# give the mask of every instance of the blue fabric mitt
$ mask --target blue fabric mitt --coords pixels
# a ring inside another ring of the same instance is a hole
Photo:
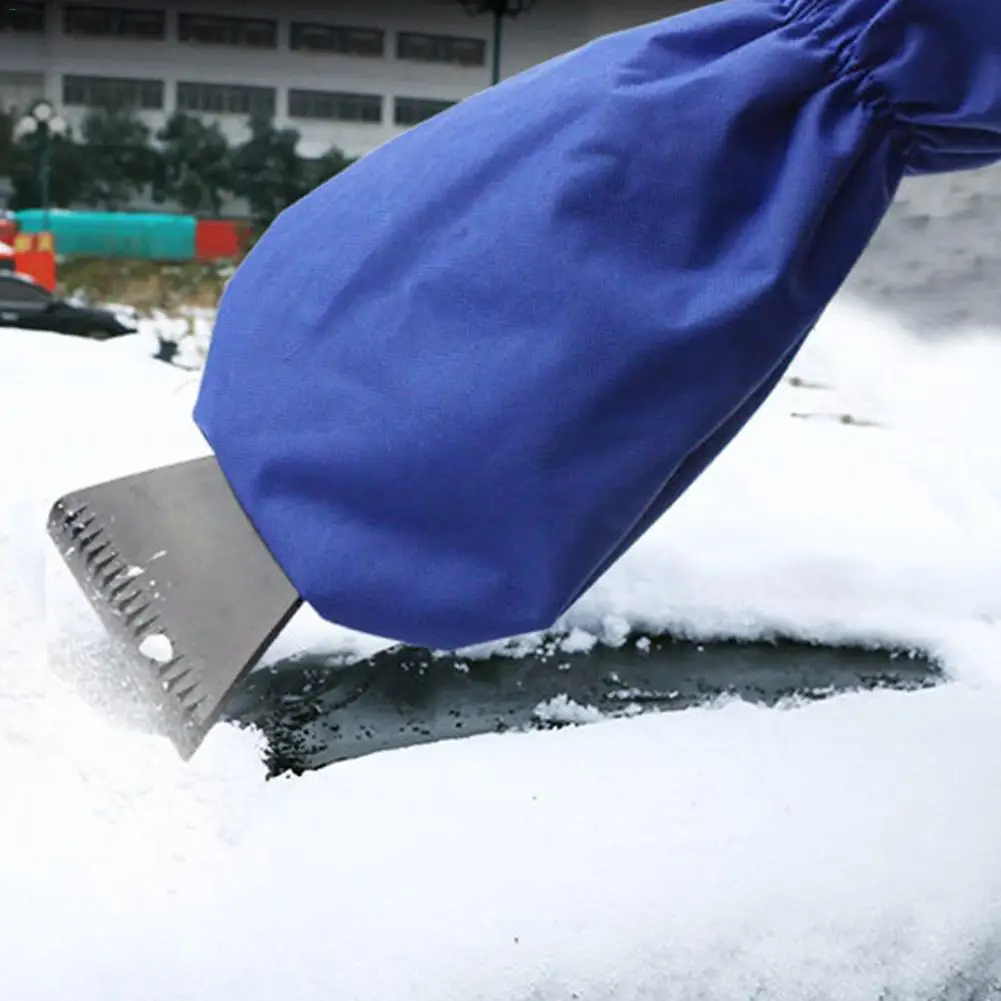
[[[223,296],[195,416],[246,512],[305,601],[330,622],[415,644],[448,649],[547,627],[689,487],[766,398],[866,246],[904,175],[979,166],[1001,158],[1001,4],[994,0],[730,0],[596,41],[478,95],[378,149],[280,215],[239,269]]]

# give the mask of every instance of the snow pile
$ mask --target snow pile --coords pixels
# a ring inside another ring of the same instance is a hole
[[[782,635],[831,643],[870,643],[922,647],[959,669],[977,667],[959,647],[984,643],[1001,664],[1001,594],[996,583],[1001,554],[1001,401],[996,390],[1001,341],[989,335],[923,342],[844,305],[809,341],[792,372],[737,442],[656,528],[569,613],[565,623],[592,631],[634,627],[680,632],[694,637]]]
[[[129,339],[102,344],[0,330],[0,392],[7,431],[0,444],[0,791],[0,985],[17,1001],[176,1001],[181,998],[251,1001],[357,998],[369,1001],[694,998],[833,999],[984,997],[1001,973],[1001,706],[997,586],[1001,487],[996,380],[1001,348],[986,336],[929,348],[842,304],[830,313],[786,384],[714,469],[566,618],[567,641],[576,649],[621,640],[632,628],[678,627],[694,635],[789,633],[828,640],[890,640],[931,646],[955,669],[957,683],[918,694],[870,693],[780,712],[738,705],[521,736],[487,737],[371,757],[296,780],[265,783],[253,735],[219,727],[189,766],[133,724],[110,722],[79,689],[110,657],[103,635],[43,537],[47,504],[64,490],[205,451],[189,419],[198,377],[146,358]],[[304,615],[281,642],[359,649],[379,641],[323,626]],[[587,708],[550,704],[539,710],[561,720]]]

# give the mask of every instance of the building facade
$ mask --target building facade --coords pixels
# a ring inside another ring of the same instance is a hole
[[[90,109],[112,101],[132,103],[155,130],[177,109],[218,121],[232,142],[241,141],[250,112],[262,109],[300,133],[302,154],[314,157],[335,146],[351,156],[364,154],[402,131],[490,84],[493,60],[493,18],[469,15],[460,0],[303,0],[269,4],[127,0],[113,4],[82,4],[53,0],[8,0],[0,4],[0,105],[25,111],[37,98],[47,98],[75,125]],[[503,76],[509,76],[606,33],[671,14],[706,0],[541,0],[521,17],[504,19],[500,64]]]

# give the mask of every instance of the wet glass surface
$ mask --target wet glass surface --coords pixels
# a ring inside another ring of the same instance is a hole
[[[320,658],[301,658],[256,672],[227,706],[227,719],[256,726],[268,737],[267,761],[271,774],[298,773],[373,753],[441,740],[595,722],[637,713],[676,711],[731,697],[771,706],[814,700],[865,689],[918,690],[943,681],[939,668],[926,659],[906,652],[821,647],[787,643],[697,644],[664,637],[640,637],[619,648],[598,646],[586,653],[565,654],[555,645],[534,655],[472,661],[401,646],[348,666],[333,665]]]

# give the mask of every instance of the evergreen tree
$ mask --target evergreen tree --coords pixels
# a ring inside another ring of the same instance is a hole
[[[308,180],[310,188],[316,187],[326,182],[353,164],[356,159],[347,157],[338,147],[332,147],[322,155],[308,163]]]
[[[43,202],[42,181],[42,137],[36,131],[14,140],[12,134],[6,144],[0,135],[0,172],[9,177],[13,191],[9,207],[15,210],[41,208]],[[84,201],[84,180],[89,167],[88,151],[70,134],[49,137],[49,199],[51,207],[69,207]],[[5,127],[0,122],[0,131]]]
[[[113,211],[121,210],[153,184],[157,173],[157,154],[151,144],[151,130],[132,108],[123,106],[96,109],[88,114],[82,123],[81,136],[87,151],[86,166],[81,184],[81,198],[88,206]]]
[[[207,123],[194,116],[179,112],[172,116],[156,136],[159,148],[154,195],[158,200],[173,200],[187,213],[217,216],[221,214],[225,193],[232,190],[232,159],[228,141],[217,123]]]
[[[299,133],[293,129],[278,129],[269,115],[253,115],[249,123],[250,135],[246,141],[235,148],[232,157],[232,189],[234,194],[246,200],[251,212],[254,223],[260,228],[266,227],[282,210],[304,195],[310,188],[309,172],[304,161],[297,152]]]

